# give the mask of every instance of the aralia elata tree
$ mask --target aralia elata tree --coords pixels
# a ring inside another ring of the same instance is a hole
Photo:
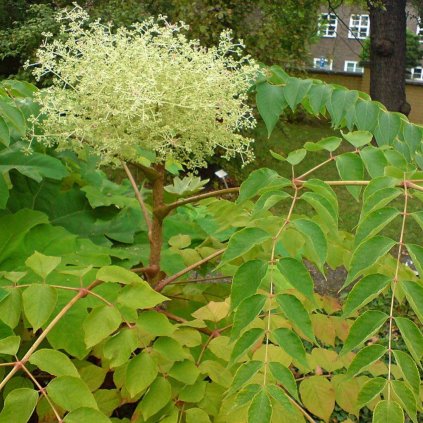
[[[0,179],[1,192],[9,196],[0,219],[5,235],[0,240],[1,287],[0,314],[4,336],[0,340],[4,376],[0,385],[4,400],[0,422],[26,423],[34,413],[41,419],[62,422],[264,422],[330,421],[337,403],[347,419],[365,421],[366,410],[372,410],[374,422],[404,422],[404,411],[415,422],[421,409],[419,370],[423,349],[423,336],[419,328],[423,307],[422,284],[413,271],[401,263],[402,252],[407,250],[422,275],[422,246],[407,242],[406,227],[412,219],[422,226],[422,213],[414,208],[422,201],[422,130],[399,114],[390,112],[364,94],[312,80],[292,78],[275,66],[258,73],[252,61],[225,54],[232,41],[224,35],[222,49],[205,50],[180,34],[179,27],[150,21],[132,31],[111,32],[99,23],[82,29],[79,10],[70,13],[70,29],[77,35],[42,47],[39,72],[52,71],[57,79],[52,87],[35,95],[42,108],[41,120],[32,118],[31,153],[22,155],[25,116],[38,113],[30,99],[35,88],[27,84],[6,81],[1,88],[0,171],[10,176],[9,186]],[[308,144],[284,157],[274,153],[275,159],[289,162],[293,174],[283,176],[270,169],[256,169],[239,188],[198,194],[204,182],[192,176],[165,185],[165,177],[181,168],[195,170],[217,146],[248,157],[248,141],[235,131],[254,124],[245,92],[253,84],[258,108],[270,134],[284,109],[302,106],[313,116],[327,116],[335,127],[349,130],[341,135]],[[353,287],[344,304],[315,294],[308,267],[310,263],[324,274],[327,267],[345,266],[349,271],[344,287]],[[363,207],[354,235],[339,230],[339,208],[335,186],[345,186]],[[123,166],[130,183],[117,185],[88,164],[95,158],[105,164]],[[191,271],[212,262],[219,267],[205,281],[232,278],[232,284],[203,284]],[[301,173],[296,169],[308,154],[316,152],[328,155],[319,164]],[[341,179],[328,181],[316,178],[320,168],[335,164]],[[144,188],[140,190],[130,168],[140,168],[152,189],[152,201]],[[314,211],[307,215],[298,214],[296,206],[302,200]],[[397,223],[398,238],[389,238],[382,230]],[[219,194],[240,192],[235,202],[216,198]],[[372,299],[388,300],[387,310],[375,309]],[[116,245],[92,232],[99,225]],[[134,223],[128,219],[134,204],[140,211]],[[86,219],[91,222],[85,235],[78,226]],[[401,315],[400,303],[408,305],[407,315]],[[272,207],[286,204],[281,216]],[[127,195],[132,186],[136,201]],[[374,135],[378,146],[370,145]],[[56,150],[43,150],[57,144]],[[150,244],[150,257],[144,250]],[[395,246],[395,257],[388,253]]]

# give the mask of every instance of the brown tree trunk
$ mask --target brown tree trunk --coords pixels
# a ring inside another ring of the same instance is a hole
[[[410,111],[410,105],[406,101],[405,83],[406,51],[406,0],[382,0],[383,6],[382,8],[379,2],[368,1],[370,16],[370,94],[373,100],[379,101],[385,105],[388,110],[401,112],[408,115]]]

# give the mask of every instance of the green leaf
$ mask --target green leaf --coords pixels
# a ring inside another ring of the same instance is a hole
[[[312,85],[312,81],[307,79],[294,78],[290,78],[287,83],[283,90],[286,101],[293,111],[297,105],[301,102],[311,87]]]
[[[380,107],[373,101],[362,100],[358,101],[355,107],[355,122],[358,129],[366,131],[374,131],[378,121],[378,117],[380,113]]]
[[[191,408],[185,411],[186,420],[186,423],[210,423],[210,420],[208,414],[203,410],[199,408]]]
[[[325,204],[325,206],[330,211],[331,217],[332,215],[337,223],[337,217],[339,213],[339,209],[337,195],[331,187],[331,186],[320,180],[316,179],[310,179],[303,184],[308,189],[309,189],[323,197],[328,201]]]
[[[330,100],[327,104],[327,108],[330,115],[332,119],[331,120],[334,127],[338,127],[341,123],[345,116],[348,109],[354,110],[355,104],[358,98],[358,92],[356,91],[348,90],[343,87],[341,88],[337,88],[333,90]]]
[[[376,333],[380,329],[387,319],[388,315],[380,311],[372,310],[368,310],[357,318],[354,322],[350,329],[349,334],[345,342],[340,354],[345,354],[349,352],[358,346]]]
[[[418,423],[417,420],[417,408],[416,399],[412,391],[401,381],[395,380],[391,380],[390,382],[394,392],[396,395],[402,407],[403,407],[414,423]]]
[[[323,111],[326,104],[330,96],[331,92],[331,86],[324,84],[318,84],[320,85],[313,84],[307,96],[309,100],[310,106],[314,114],[317,116]]]
[[[47,386],[47,392],[51,399],[59,406],[65,410],[70,411],[83,407],[98,409],[98,407],[93,395],[84,381],[77,377],[71,376],[60,376],[52,380]]]
[[[0,175],[0,209],[5,209],[9,198],[9,188],[5,180],[5,176],[1,174]]]
[[[24,155],[21,151],[17,151],[9,149],[6,149],[0,152],[0,173],[6,173],[13,169],[15,169],[27,177],[39,182],[45,177],[50,178],[55,180],[59,180],[68,175],[68,173],[62,162],[54,157],[34,152],[28,156]]]
[[[236,363],[243,355],[247,353],[250,348],[255,345],[258,341],[264,334],[264,330],[260,328],[252,328],[244,333],[236,342],[234,346],[231,354],[230,363]]]
[[[350,292],[344,305],[344,316],[347,317],[354,313],[358,309],[364,306],[375,298],[388,286],[392,279],[382,274],[372,274],[367,276],[366,276],[356,283]]]
[[[414,322],[407,318],[401,317],[395,317],[395,321],[399,329],[409,351],[416,361],[418,364],[423,356],[423,335],[418,326]]]
[[[170,246],[171,246],[178,249],[182,249],[186,248],[191,245],[191,237],[188,235],[179,234],[174,236],[170,238],[168,242]]]
[[[359,181],[364,179],[364,167],[362,159],[357,155],[353,153],[345,153],[336,157],[336,165],[338,172],[340,176],[343,181]],[[362,186],[347,186],[346,188],[358,202]]]
[[[24,290],[22,296],[24,313],[32,327],[34,332],[43,326],[47,321],[56,307],[57,299],[57,293],[56,289],[48,285],[42,284],[33,284]]]
[[[283,200],[291,197],[287,192],[278,190],[280,191],[268,191],[262,194],[255,204],[253,210],[253,214],[255,214],[268,210],[273,207],[278,203]]]
[[[256,394],[251,403],[248,410],[248,423],[270,423],[272,415],[272,405],[270,399],[265,391],[261,390]]]
[[[264,82],[256,85],[256,102],[258,110],[265,123],[269,137],[279,119],[280,115],[287,105],[284,95],[284,88]]]
[[[269,367],[270,371],[275,378],[279,384],[281,384],[292,397],[299,401],[297,386],[295,379],[292,373],[289,369],[278,362],[270,362]]]
[[[305,296],[314,304],[314,285],[310,275],[307,269],[303,263],[293,258],[286,257],[279,260],[277,266],[279,270],[292,287],[296,289]]]
[[[119,333],[107,339],[103,347],[103,352],[104,356],[109,362],[109,366],[112,368],[118,367],[124,364],[129,358],[132,352],[136,349],[139,344],[138,337],[135,330],[128,328],[123,328]]]
[[[165,407],[172,397],[171,386],[168,380],[162,377],[157,377],[150,387],[148,391],[144,396],[139,406],[143,417],[146,420],[153,416],[159,411]]]
[[[293,166],[294,166],[298,165],[305,157],[307,153],[307,150],[303,148],[292,151],[288,154],[287,159],[285,160]]]
[[[387,381],[386,379],[379,377],[371,379],[364,384],[361,389],[358,395],[357,404],[358,409],[363,407],[375,399],[377,395],[378,395],[382,392],[386,385]]]
[[[357,353],[353,360],[348,368],[346,375],[350,378],[357,375],[370,365],[377,361],[384,355],[387,350],[387,348],[382,345],[377,344],[373,344],[365,347]]]
[[[0,319],[7,325],[12,328],[14,328],[19,324],[22,308],[22,296],[21,292],[19,288],[9,288],[9,295],[0,302]]]
[[[162,336],[157,339],[154,344],[154,350],[158,352],[162,356],[171,361],[181,361],[187,358],[187,354],[182,347],[181,343],[174,339],[169,337]]]
[[[21,338],[18,336],[7,336],[7,337],[0,339],[0,354],[16,355],[19,349]]]
[[[34,254],[29,257],[25,262],[26,265],[33,270],[36,274],[40,276],[45,280],[48,275],[59,265],[61,261],[61,257],[47,256],[42,254],[35,250]]]
[[[357,131],[346,133],[341,132],[343,137],[352,145],[357,148],[363,147],[365,145],[371,143],[371,141],[373,137],[371,133],[367,131]]]
[[[111,423],[111,420],[101,412],[93,408],[85,407],[75,409],[66,415],[63,421],[65,423]]]
[[[402,115],[398,113],[388,112],[382,112],[379,116],[379,121],[374,133],[378,146],[391,145],[393,144],[393,141],[399,133],[401,125],[401,119]]]
[[[423,275],[423,248],[419,245],[407,243],[406,247],[413,261],[413,262],[418,270],[420,275]]]
[[[389,238],[382,236],[375,236],[362,242],[354,251],[351,259],[349,273],[346,280],[341,289],[343,289],[349,285],[359,276],[378,261],[382,257],[388,253],[395,244],[395,241]]]
[[[259,228],[245,228],[233,234],[229,241],[228,246],[222,258],[222,262],[227,262],[239,257],[246,253],[250,250],[255,246],[261,244],[265,241],[271,238],[271,235],[265,231]]]
[[[275,297],[283,313],[294,326],[300,329],[302,333],[315,343],[316,341],[313,331],[312,324],[309,315],[307,311],[302,304],[295,296],[286,294],[282,294]]]
[[[0,116],[0,143],[7,147],[9,146],[10,142],[10,137],[9,130],[8,126],[3,118],[3,117]]]
[[[41,370],[55,376],[70,376],[79,377],[79,374],[75,366],[72,362],[67,355],[57,350],[47,349],[41,349],[32,354],[29,360],[30,363],[36,366]]]
[[[188,360],[183,360],[185,361],[176,362],[170,370],[168,375],[184,384],[191,385],[195,383],[200,373],[198,368],[192,361]]]
[[[155,362],[147,352],[143,351],[129,361],[126,369],[125,386],[132,398],[133,398],[148,388],[156,378],[158,373],[158,369]]]
[[[242,330],[258,316],[263,308],[266,300],[265,296],[260,294],[256,294],[243,300],[239,305],[235,312],[231,334],[231,339],[232,341],[238,337]]]
[[[373,178],[380,177],[384,175],[384,170],[388,163],[384,154],[383,151],[378,148],[371,146],[369,146],[364,148],[360,151],[360,155],[369,174]]]
[[[137,274],[129,270],[119,266],[112,265],[110,266],[105,266],[99,269],[96,275],[96,279],[106,282],[114,282],[124,284],[135,284],[143,281]]]
[[[383,401],[378,402],[374,410],[372,423],[404,423],[404,417],[403,412],[400,406],[397,402],[393,401],[385,400],[381,400]]]
[[[263,361],[248,361],[240,366],[237,370],[235,374],[234,378],[229,390],[228,389],[227,395],[229,396],[238,391],[250,380],[251,380],[253,376],[257,374],[257,373],[263,366]]]
[[[416,395],[417,396],[419,395],[420,385],[420,378],[418,368],[413,360],[406,352],[397,350],[393,350],[393,352],[396,362],[400,369],[406,381],[411,387]]]
[[[4,101],[0,101],[0,116],[2,116],[10,128],[11,127],[19,136],[23,137],[26,132],[26,123],[25,118],[23,114],[16,106],[8,104]]]
[[[241,185],[237,203],[241,204],[247,200],[268,191],[277,190],[290,185],[292,183],[287,179],[279,175],[276,171],[266,168],[254,170]]]
[[[314,414],[327,422],[333,411],[335,406],[335,391],[333,385],[324,376],[311,376],[302,381],[299,388],[302,401],[306,408]]]
[[[408,281],[401,281],[401,287],[405,293],[407,300],[418,317],[423,324],[423,288],[420,283],[416,282]]]
[[[283,409],[293,414],[295,414],[295,409],[284,391],[277,386],[272,384],[266,386],[267,391],[271,396],[273,398],[281,405]]]
[[[311,220],[307,219],[297,219],[292,221],[292,225],[300,232],[304,235],[308,244],[311,248],[314,254],[317,259],[317,264],[320,270],[323,272],[323,266],[326,261],[327,257],[327,241],[325,235],[321,229],[320,226]]]
[[[113,306],[103,305],[93,309],[85,319],[83,324],[84,338],[87,348],[90,348],[102,341],[118,329],[122,321],[121,313]]]
[[[305,201],[311,205],[322,219],[326,227],[331,231],[338,230],[338,214],[337,210],[334,206],[333,202],[329,201],[326,197],[320,193],[314,192],[305,192],[300,198]]]
[[[142,281],[125,286],[121,291],[118,297],[117,301],[121,304],[128,307],[135,309],[142,309],[151,308],[163,302],[168,300],[168,298],[153,290],[147,282],[140,280]]]
[[[186,176],[182,178],[177,177],[173,178],[172,185],[168,185],[164,187],[165,191],[180,196],[187,196],[192,195],[203,189],[205,185],[209,182],[209,179],[201,180],[201,178],[193,175],[189,175],[191,176]]]
[[[0,423],[27,423],[34,411],[38,400],[38,393],[34,390],[26,388],[19,388],[13,390],[6,396],[3,408],[0,414]]]
[[[368,214],[366,216],[363,220],[361,220],[357,228],[355,237],[354,242],[354,246],[358,246],[362,241],[375,235],[378,233],[401,213],[395,208],[391,207],[386,207],[384,208],[379,208]]]
[[[153,311],[146,311],[141,314],[137,321],[137,327],[152,335],[157,336],[169,336],[173,334],[177,327],[171,324],[165,315],[159,312]]]
[[[285,328],[278,328],[272,332],[273,337],[274,337],[281,348],[287,352],[290,356],[296,360],[302,365],[307,368],[309,367],[304,346],[301,340],[292,330]]]
[[[255,294],[260,284],[266,273],[268,266],[267,262],[260,260],[253,260],[242,264],[237,270],[233,278],[231,286],[231,308],[236,309],[241,302],[246,298]]]
[[[342,141],[343,140],[339,137],[331,136],[314,143],[312,142],[307,142],[304,144],[304,148],[308,151],[312,151],[312,152],[324,150],[331,152],[335,151],[340,145]]]
[[[257,384],[250,384],[245,387],[238,392],[236,397],[230,410],[232,411],[244,406],[245,404],[250,403],[254,397],[262,388],[262,386]]]

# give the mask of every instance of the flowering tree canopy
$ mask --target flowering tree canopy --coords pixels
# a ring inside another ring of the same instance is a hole
[[[88,23],[88,13],[77,7],[58,16],[62,23],[61,36],[53,40],[48,37],[38,52],[37,66],[34,72],[37,78],[50,73],[53,77],[53,84],[38,96],[44,116],[42,141],[48,144],[57,144],[59,149],[70,148],[80,151],[88,146],[101,157],[101,164],[116,164],[121,160],[144,164],[151,162],[177,161],[188,169],[204,166],[206,158],[214,153],[217,147],[227,159],[239,153],[243,161],[251,161],[252,155],[249,146],[252,140],[243,136],[241,130],[254,127],[255,123],[251,108],[247,103],[247,93],[258,67],[250,57],[242,55],[243,43],[233,41],[230,32],[222,32],[218,46],[206,49],[195,40],[189,40],[184,33],[188,27],[183,23],[169,24],[163,16],[134,25],[132,29],[114,28],[99,21]]]

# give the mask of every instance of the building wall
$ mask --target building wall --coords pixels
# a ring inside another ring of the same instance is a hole
[[[334,72],[319,70],[311,70],[310,73],[312,78],[319,79],[327,83],[342,85],[349,89],[362,91],[370,94],[370,74],[369,69],[365,68],[364,70],[364,74],[340,72]],[[411,106],[411,112],[408,117],[411,122],[423,124],[423,84],[413,81],[406,81],[406,97]]]

